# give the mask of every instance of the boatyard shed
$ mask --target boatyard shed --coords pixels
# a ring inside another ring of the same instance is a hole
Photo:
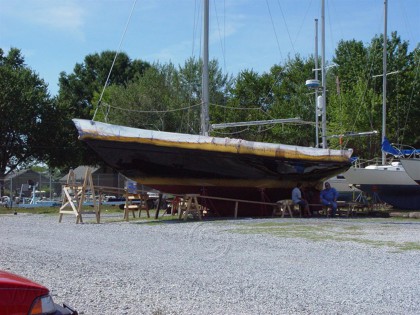
[[[83,183],[87,169],[90,168],[92,176],[93,184],[97,186],[124,188],[126,178],[122,175],[111,168],[105,166],[103,167],[79,166],[73,170],[75,177],[75,181],[79,183]],[[60,181],[62,184],[66,184],[68,176],[66,175],[61,178]]]
[[[32,190],[35,185],[37,190],[41,190],[44,187],[50,187],[50,180],[49,176],[35,171],[30,169],[24,169],[8,174],[5,178],[4,184],[4,188],[9,191],[11,189],[14,195],[17,196],[27,197],[31,196]]]

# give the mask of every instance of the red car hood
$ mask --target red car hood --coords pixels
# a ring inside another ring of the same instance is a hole
[[[0,289],[7,289],[7,288],[11,289],[13,288],[18,290],[23,289],[30,289],[40,291],[42,295],[50,293],[49,292],[49,290],[45,287],[41,285],[23,277],[4,271],[0,271]]]

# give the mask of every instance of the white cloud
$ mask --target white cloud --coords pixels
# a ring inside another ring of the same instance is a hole
[[[242,30],[245,25],[245,21],[246,17],[242,14],[238,14],[236,15],[229,15],[225,22],[223,19],[222,24],[215,24],[216,20],[212,21],[213,22],[210,37],[210,41],[212,42],[221,40],[225,37],[226,38],[233,36]]]
[[[147,59],[154,61],[158,60],[160,62],[167,62],[172,61],[175,65],[182,64],[188,58],[191,51],[191,41],[183,41],[178,43],[171,46],[160,49],[158,52],[146,56],[146,60]]]
[[[82,36],[83,32],[82,31],[85,23],[86,13],[84,6],[85,1],[69,0],[63,0],[59,1],[55,0],[20,0],[13,3],[8,3],[7,8],[8,14],[18,18],[23,19],[27,22],[39,25],[46,26],[55,30],[59,30],[67,32],[77,36]]]
[[[73,3],[66,3],[54,2],[55,5],[43,8],[39,8],[38,12],[35,12],[34,21],[43,24],[56,28],[67,30],[73,32],[79,32],[84,24],[84,12],[82,8]]]

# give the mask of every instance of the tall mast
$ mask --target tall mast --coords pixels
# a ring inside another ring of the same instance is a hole
[[[316,146],[318,149],[319,145],[319,127],[318,110],[318,106],[317,102],[318,98],[318,89],[315,89],[315,121],[316,141]],[[318,19],[315,19],[315,80],[318,80]]]
[[[322,77],[322,148],[327,148],[326,129],[326,87],[325,54],[325,0],[322,0],[322,11],[321,16],[322,32],[321,30],[322,36],[322,67],[321,65]]]
[[[208,45],[209,39],[209,0],[203,0],[203,5],[204,9],[203,16],[203,54],[202,85],[202,96],[201,119],[201,134],[206,136],[208,135],[209,125],[209,73],[208,75],[209,49]]]
[[[387,93],[386,95],[387,81],[387,0],[384,0],[384,23],[383,46],[383,101],[382,124],[382,143],[384,142],[386,135],[386,99]],[[385,153],[386,152],[382,151],[382,164],[385,164]]]

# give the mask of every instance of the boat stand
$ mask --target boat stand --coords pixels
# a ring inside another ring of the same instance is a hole
[[[127,192],[126,196],[126,200],[124,208],[124,219],[129,222],[129,213],[131,210],[134,219],[135,217],[135,211],[139,211],[139,217],[140,219],[142,209],[146,212],[148,218],[150,218],[149,207],[147,201],[148,201],[148,197],[147,193],[129,193]]]
[[[63,186],[63,198],[62,205],[59,211],[60,214],[59,219],[59,223],[61,223],[64,214],[74,214],[76,217],[76,223],[83,223],[82,213],[83,209],[83,204],[85,201],[87,193],[91,195],[97,223],[100,223],[100,203],[102,202],[96,200],[95,195],[95,188],[94,188],[92,176],[90,168],[87,168],[84,179],[83,185],[76,185],[75,175],[73,171],[74,170],[70,170],[67,180],[67,184]],[[65,209],[69,207],[71,208],[71,210]]]
[[[202,220],[201,210],[201,206],[199,204],[197,198],[201,195],[197,194],[186,194],[183,199],[182,204],[180,204],[178,208],[179,214],[179,219],[182,219],[187,220],[189,214],[191,214],[194,216],[198,216],[199,220]]]

